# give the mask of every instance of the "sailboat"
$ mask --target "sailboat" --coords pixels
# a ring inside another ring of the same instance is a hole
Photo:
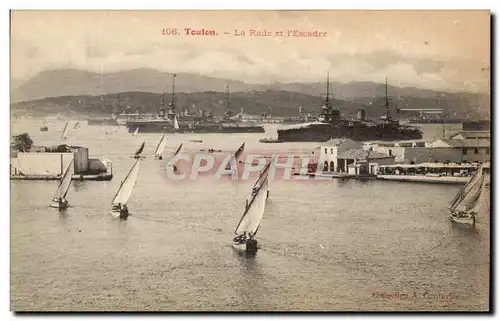
[[[180,151],[183,145],[182,142],[174,153],[173,156],[174,158]],[[176,170],[177,172],[177,166],[173,164],[169,164],[169,166],[172,166],[175,173]]]
[[[63,130],[61,134],[61,139],[66,139],[67,131],[68,129],[69,121],[67,121]]]
[[[165,147],[166,141],[166,133],[163,133],[163,134],[158,144],[154,155],[155,159],[163,160],[162,159],[162,154]]]
[[[139,131],[139,127],[137,127],[134,132],[133,135],[133,136],[137,136]]]
[[[174,156],[176,156],[180,151],[183,145],[182,143],[181,143],[173,155]]]
[[[72,178],[72,173],[71,169],[73,168],[73,159],[67,167],[62,176],[59,184],[50,206],[54,208],[58,208],[60,210],[66,209],[68,206],[68,202],[66,199],[67,193],[68,193]]]
[[[245,143],[243,143],[234,154],[234,156],[236,160],[236,164],[237,164],[241,162],[241,157],[243,153],[245,145]],[[230,168],[230,163],[228,163],[226,167],[226,170],[229,170]]]
[[[269,196],[269,188],[268,175],[270,166],[272,162],[272,161],[268,163],[260,173],[259,176],[254,184],[252,188],[251,197],[255,196],[260,187],[264,182],[265,181],[267,181],[266,192],[266,200]],[[247,199],[247,205],[245,206],[248,206],[249,202]]]
[[[118,212],[120,219],[126,219],[129,214],[126,204],[130,197],[138,176],[139,170],[139,165],[140,159],[141,158],[137,159],[122,183],[119,188],[112,201],[112,212]]]
[[[178,130],[180,128],[179,125],[177,117],[177,115],[175,115],[174,118],[174,129]]]
[[[452,203],[449,209],[450,213],[449,218],[454,223],[472,225],[470,226],[475,227],[476,217],[485,201],[482,197],[488,193],[484,191],[489,183],[489,164],[483,164],[478,169],[474,176],[462,187],[452,201]]]
[[[136,154],[132,157],[136,159],[141,158],[141,155],[140,155],[143,151],[145,146],[145,142],[144,141],[135,153]],[[142,158],[144,158],[143,156]]]
[[[245,207],[245,211],[235,231],[236,236],[233,240],[232,245],[234,249],[241,251],[245,251],[250,254],[255,254],[258,248],[257,246],[258,242],[254,238],[259,228],[265,210],[267,195],[267,189],[268,181],[266,176],[262,185],[258,189],[247,206]]]
[[[48,125],[47,127],[45,120],[43,124],[41,128],[40,126],[40,131],[48,131]]]

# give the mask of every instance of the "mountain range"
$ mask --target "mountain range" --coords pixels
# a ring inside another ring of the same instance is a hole
[[[27,81],[11,80],[11,99],[12,107],[30,106],[34,104],[45,110],[71,107],[75,112],[86,113],[112,112],[110,104],[116,94],[121,92],[121,101],[134,110],[147,111],[156,111],[161,100],[161,93],[166,92],[165,99],[169,101],[172,88],[172,74],[146,68],[140,68],[111,73],[99,73],[70,69],[43,71]],[[287,83],[253,84],[232,80],[187,73],[178,73],[175,79],[175,88],[177,104],[180,108],[189,109],[194,105],[198,108],[213,110],[215,114],[221,113],[220,101],[224,99],[223,92],[229,86],[232,104],[237,110],[242,106],[247,113],[261,113],[269,111],[269,106],[273,107],[273,114],[290,114],[290,109],[294,110],[292,114],[298,113],[298,106],[302,105],[305,112],[317,112],[326,91],[326,82],[304,83]],[[488,95],[464,92],[448,93],[410,87],[400,88],[388,84],[388,94],[393,105],[398,108],[443,108],[449,116],[471,114],[476,117],[489,114],[489,99]],[[367,107],[368,112],[378,110],[383,103],[380,99],[385,96],[385,85],[381,83],[365,82],[352,82],[348,83],[330,82],[330,92],[334,98],[336,104],[352,113],[357,109]]]

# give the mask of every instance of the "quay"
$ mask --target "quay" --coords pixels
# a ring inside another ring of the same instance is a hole
[[[74,147],[72,148],[59,146],[58,148],[36,147],[27,152],[11,151],[10,168],[10,180],[59,180],[62,176],[65,168],[73,161],[73,169],[72,180],[109,181],[113,179],[112,165],[110,161],[106,159],[90,158],[88,148],[82,147]]]
[[[113,174],[104,174],[90,175],[74,174],[72,176],[72,180],[89,181],[109,181],[113,179]],[[42,180],[49,181],[60,180],[61,178],[60,176],[46,175],[11,175],[10,178],[12,180]]]
[[[460,184],[465,185],[471,177],[464,177],[442,176],[418,175],[377,175],[377,179],[381,180],[401,182],[427,183],[448,184]]]
[[[376,179],[378,175],[368,174],[352,174],[340,172],[323,173],[309,172],[307,174],[303,173],[297,173],[297,172],[292,174],[295,176],[303,176],[316,177],[328,179],[326,178],[336,179],[334,178],[341,179],[357,179],[361,180],[372,179]]]

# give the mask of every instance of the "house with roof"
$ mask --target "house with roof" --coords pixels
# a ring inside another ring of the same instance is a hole
[[[476,131],[462,131],[449,136],[449,139],[457,139],[461,140],[474,139],[491,139],[491,132],[489,131],[483,131],[485,130],[479,131],[480,130]]]
[[[349,173],[355,175],[366,173],[371,173],[375,174],[378,168],[378,164],[383,165],[387,165],[394,164],[395,157],[392,155],[388,155],[376,152],[372,150],[367,150],[363,149],[363,143],[348,139],[333,139],[321,144],[316,151],[317,155],[318,166],[321,166],[324,172],[338,172]]]
[[[490,160],[490,140],[482,138],[483,139],[478,138],[474,139],[441,139],[434,142],[429,145],[434,148],[449,149],[461,155],[461,162],[484,162]]]
[[[318,166],[321,166],[324,172],[333,172],[337,171],[338,163],[338,154],[349,149],[362,149],[362,143],[349,139],[335,138],[337,139],[330,139],[329,141],[322,143],[319,147],[318,155],[317,156]]]
[[[347,173],[353,175],[376,174],[380,165],[393,165],[395,162],[395,155],[389,155],[376,152],[371,149],[367,150],[361,149],[348,149],[341,152],[337,155],[338,171]]]

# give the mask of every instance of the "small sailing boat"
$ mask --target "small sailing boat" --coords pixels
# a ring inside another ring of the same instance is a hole
[[[75,129],[79,128],[80,124],[79,122],[76,122],[74,126],[73,125],[73,129]]]
[[[264,182],[265,181],[267,181],[266,194],[266,200],[269,196],[269,188],[268,175],[270,166],[272,162],[269,162],[260,173],[259,176],[253,186],[250,199],[256,194],[260,187]],[[248,206],[249,202],[247,199],[247,205],[245,206]]]
[[[163,134],[158,144],[154,155],[155,159],[163,160],[162,159],[162,154],[165,147],[166,141],[166,133],[163,133]]]
[[[245,211],[235,231],[236,236],[233,240],[232,245],[234,249],[241,251],[245,251],[250,254],[256,254],[258,248],[257,246],[258,242],[254,238],[260,226],[260,223],[263,217],[265,210],[267,195],[267,189],[268,181],[266,177],[252,198],[245,210]]]
[[[182,142],[174,153],[173,156],[175,157],[180,151],[183,145]],[[177,171],[177,166],[173,164],[170,164],[171,167],[172,165],[174,172]]]
[[[65,140],[67,137],[66,138],[69,122],[70,121],[67,121],[63,130],[61,134],[61,139]]]
[[[53,208],[57,208],[61,210],[68,208],[68,202],[66,198],[71,183],[72,177],[73,159],[64,172],[62,176],[59,184],[50,206]]]
[[[141,158],[141,155],[140,155],[143,151],[145,146],[145,142],[143,142],[137,151],[136,151],[134,156],[132,157],[136,159]],[[142,158],[144,158],[143,156]]]
[[[178,130],[180,128],[179,125],[177,115],[175,115],[174,118],[174,129]]]
[[[245,146],[245,143],[243,143],[234,154],[234,156],[236,160],[236,164],[240,163],[241,161],[241,157],[242,157]],[[226,167],[226,170],[229,170],[230,168],[230,163],[228,163]]]
[[[112,212],[119,213],[119,219],[126,219],[129,215],[128,208],[126,204],[130,197],[138,176],[139,170],[139,166],[140,158],[138,158],[121,184],[119,188],[112,201]]]
[[[137,127],[133,134],[133,136],[137,136],[139,131],[139,127]]]
[[[484,163],[478,169],[474,176],[463,186],[454,198],[450,207],[449,208],[450,213],[449,218],[453,223],[470,225],[470,226],[475,227],[476,217],[485,201],[483,200],[482,196],[486,194],[484,191],[489,182],[489,176],[488,169]]]
[[[41,127],[40,126],[40,131],[48,131],[48,126],[47,126],[45,121]]]
[[[174,153],[173,156],[176,156],[180,151],[183,145],[182,142]]]

